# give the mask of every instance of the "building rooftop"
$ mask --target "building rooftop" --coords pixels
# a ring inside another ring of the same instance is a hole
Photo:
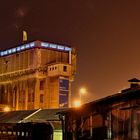
[[[4,112],[0,112],[0,123],[13,123],[28,122],[37,122],[52,121],[58,121],[59,119],[59,115],[58,117],[57,112],[67,110],[65,109],[39,109],[37,110],[28,110],[14,111]]]
[[[60,51],[65,51],[67,52],[72,51],[72,48],[68,46],[64,45],[60,45],[58,44],[52,43],[41,41],[37,41],[39,40],[31,42],[25,44],[19,45],[19,46],[8,49],[1,51],[0,50],[0,55],[1,57],[4,56],[20,52],[26,50],[34,48],[39,48],[50,49]]]
[[[128,88],[123,90],[119,93],[116,93],[112,95],[96,100],[82,105],[81,107],[77,108],[71,108],[68,110],[57,113],[60,114],[65,114],[69,113],[72,114],[72,112],[73,112],[80,115],[80,114],[84,114],[88,113],[92,110],[96,112],[96,110],[100,109],[101,107],[102,111],[106,111],[102,109],[102,107],[107,108],[110,106],[110,107],[114,104],[116,103],[117,104],[121,102],[121,103],[125,102],[124,103],[129,100],[129,101],[135,99],[140,99],[140,86],[139,84],[135,85],[137,86],[131,87],[131,83],[129,88],[128,86]],[[139,106],[140,106],[140,104],[137,104],[136,107]],[[129,108],[131,108],[134,106],[129,106]]]
[[[19,123],[36,122],[50,122],[52,123],[55,130],[57,130],[61,129],[61,123],[59,117],[60,116],[56,113],[59,112],[66,110],[67,109],[39,109],[37,110],[30,110],[14,111],[4,112],[0,112],[0,123],[6,123],[4,124],[11,123]]]

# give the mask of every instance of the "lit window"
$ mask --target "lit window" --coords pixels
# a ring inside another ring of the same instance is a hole
[[[18,137],[20,134],[20,132],[17,132]]]
[[[43,47],[49,47],[49,43],[42,42],[41,45]]]
[[[22,49],[19,47],[17,47],[17,51],[20,51]]]
[[[26,48],[28,49],[30,47],[29,44],[26,44],[25,47]]]
[[[24,44],[22,47],[21,45],[21,50],[24,50],[25,48]]]
[[[71,51],[72,49],[68,47],[65,47],[65,51]]]
[[[7,55],[8,52],[6,51],[2,52],[5,54],[3,55]]]
[[[54,49],[58,46],[55,44],[50,44],[50,48],[54,48]]]
[[[24,136],[24,132],[21,132],[21,136]]]
[[[34,47],[35,45],[35,43],[33,42],[29,44],[31,45],[29,46]]]
[[[16,48],[13,48],[12,51],[12,53],[16,52]]]
[[[8,131],[8,134],[11,135],[12,133],[12,131]]]
[[[64,50],[64,46],[60,45],[59,45],[56,47],[60,50]]]
[[[1,56],[5,55],[3,54],[5,53],[1,52]]]
[[[8,53],[11,53],[13,51],[10,49],[9,48]]]

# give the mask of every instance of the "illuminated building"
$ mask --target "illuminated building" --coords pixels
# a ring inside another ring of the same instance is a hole
[[[23,44],[19,46],[9,49],[0,52],[0,106],[6,105],[10,106],[12,110],[25,110],[43,108],[61,108],[70,106],[71,94],[71,83],[74,77],[76,65],[76,57],[75,50],[68,46],[45,42],[39,41],[35,41],[27,44]]]

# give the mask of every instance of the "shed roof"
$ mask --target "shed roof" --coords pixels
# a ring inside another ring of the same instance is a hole
[[[55,130],[57,130],[61,129],[61,121],[59,119],[59,115],[58,117],[57,112],[63,111],[67,109],[39,109],[37,110],[26,110],[16,111],[4,112],[0,112],[0,123],[18,123],[35,122],[50,122],[53,126]]]

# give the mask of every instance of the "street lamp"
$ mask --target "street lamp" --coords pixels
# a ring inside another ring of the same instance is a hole
[[[81,87],[83,88],[80,88],[79,92],[80,100],[81,105],[82,103],[82,95],[85,95],[87,93],[87,89],[85,87]]]

